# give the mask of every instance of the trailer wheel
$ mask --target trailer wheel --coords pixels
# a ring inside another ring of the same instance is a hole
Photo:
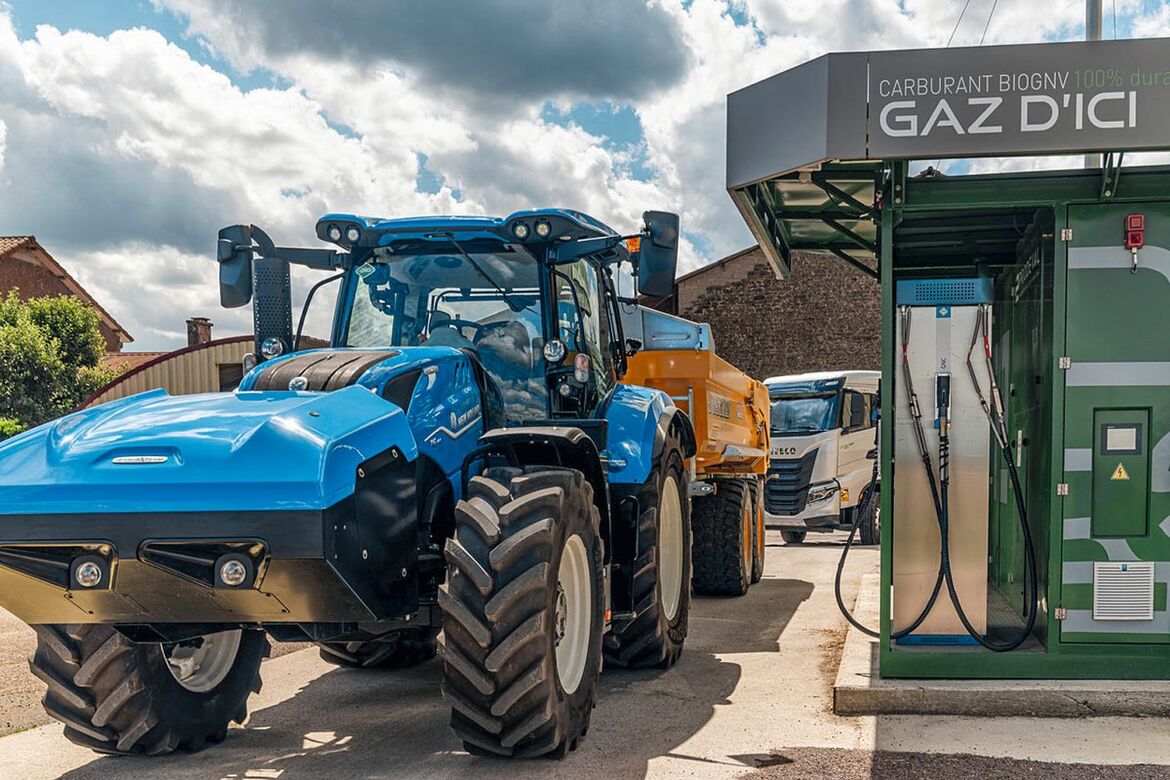
[[[879,498],[876,492],[871,496],[868,491],[862,496],[861,502],[866,504],[864,513],[857,513],[856,518],[859,527],[860,541],[862,545],[875,545],[880,543],[880,517],[878,509]]]
[[[438,629],[425,628],[395,631],[372,640],[348,642],[319,642],[320,657],[325,661],[342,667],[368,669],[380,668],[387,669],[409,668],[423,663],[435,656]]]
[[[694,568],[694,584],[696,592],[713,595],[740,596],[746,594],[751,582],[753,551],[755,547],[754,511],[747,479],[720,480],[715,494],[695,501],[693,522],[695,539]]]
[[[689,623],[692,542],[690,509],[687,499],[687,483],[681,444],[674,433],[667,440],[651,474],[635,495],[638,507],[637,554],[629,573],[619,572],[614,575],[613,592],[632,593],[634,618],[616,623],[605,638],[605,660],[608,666],[627,668],[669,667],[676,662],[682,651]]]
[[[753,530],[754,546],[752,558],[751,583],[756,584],[762,580],[765,560],[765,552],[766,548],[761,485],[759,479],[752,479],[750,483],[754,522]]]
[[[66,739],[101,753],[158,755],[178,750],[193,752],[224,739],[231,721],[243,723],[247,716],[246,699],[261,688],[259,670],[261,659],[269,654],[269,644],[263,631],[239,629],[212,634],[190,642],[162,644],[134,644],[108,625],[37,625],[37,648],[30,662],[30,671],[48,686],[43,703],[47,714],[64,724]]]
[[[590,484],[578,470],[531,467],[524,470],[493,469],[470,480],[467,498],[456,505],[456,535],[447,541],[448,580],[439,590],[439,603],[444,615],[442,692],[452,710],[451,727],[471,753],[507,756],[566,755],[587,732],[601,666],[601,636],[604,620],[600,519]]]
[[[782,529],[781,532],[781,536],[785,543],[793,545],[800,544],[806,539],[807,532],[805,531]]]

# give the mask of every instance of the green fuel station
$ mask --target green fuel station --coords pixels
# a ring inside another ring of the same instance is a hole
[[[1125,156],[1170,149],[1170,39],[830,54],[733,93],[728,98],[727,188],[741,214],[779,275],[800,274],[800,252],[831,253],[881,283],[882,390],[877,461],[881,477],[880,673],[889,678],[1017,678],[1170,679],[1170,167],[1125,164]],[[1055,157],[1044,166],[1013,158]],[[945,176],[935,166],[943,159],[956,161]]]

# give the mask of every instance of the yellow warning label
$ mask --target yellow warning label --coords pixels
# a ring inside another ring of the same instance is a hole
[[[1119,463],[1113,473],[1111,479],[1114,480],[1129,480],[1130,477],[1127,471],[1121,463]]]

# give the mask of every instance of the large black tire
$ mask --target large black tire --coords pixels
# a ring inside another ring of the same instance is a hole
[[[761,484],[759,479],[752,479],[749,484],[751,493],[753,512],[753,533],[754,545],[752,558],[751,583],[756,584],[762,580],[764,568],[766,547]]]
[[[805,539],[807,535],[807,531],[790,530],[784,528],[781,532],[782,539],[788,544],[792,544],[793,545],[802,543]]]
[[[451,727],[470,752],[506,756],[566,755],[587,732],[601,665],[601,636],[604,620],[600,520],[590,484],[578,470],[529,466],[523,473],[514,469],[493,469],[470,480],[467,498],[456,506],[456,535],[446,543],[449,579],[439,590],[439,604],[443,612],[443,693],[452,710]],[[562,558],[572,563],[574,539],[579,539],[588,568],[588,600],[577,601],[588,610],[588,625],[578,636],[584,636],[583,666],[560,669],[557,652],[572,605],[560,580]],[[567,687],[562,675],[570,676],[579,668],[580,676]]]
[[[435,657],[438,629],[424,628],[395,631],[372,640],[347,642],[327,642],[319,643],[320,658],[341,667],[366,669],[396,669],[414,667]]]
[[[682,651],[689,624],[692,541],[686,470],[684,464],[682,447],[676,435],[671,433],[653,466],[653,471],[636,493],[639,516],[638,525],[638,556],[629,569],[615,574],[612,588],[615,593],[632,593],[634,619],[617,622],[604,639],[605,661],[608,666],[626,668],[668,668],[676,662]],[[681,548],[674,553],[681,556],[681,571],[677,568],[668,578],[660,568],[664,561],[660,544],[666,501],[675,501],[681,525]],[[674,594],[664,593],[664,583],[673,582]],[[674,500],[670,499],[669,490],[675,491]],[[631,551],[617,553],[632,557]]]
[[[170,671],[162,644],[134,644],[111,627],[100,625],[36,625],[37,647],[29,669],[48,686],[43,704],[47,714],[65,725],[64,734],[70,741],[102,753],[159,755],[178,750],[193,752],[224,740],[230,723],[246,721],[248,696],[261,688],[259,665],[270,649],[264,632],[244,629],[232,668],[218,685],[206,692],[194,692],[182,686]]]
[[[752,502],[748,480],[728,479],[718,481],[716,492],[712,495],[695,500],[693,511],[694,553],[694,587],[697,593],[712,595],[739,596],[746,594],[751,584],[752,562],[754,543]]]
[[[868,490],[862,495],[861,504],[865,504],[864,511],[860,511],[855,514],[859,528],[860,544],[865,545],[875,545],[880,543],[880,530],[878,508],[879,496],[876,492],[871,496]]]

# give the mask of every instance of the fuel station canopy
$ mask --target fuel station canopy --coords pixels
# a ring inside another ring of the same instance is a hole
[[[1110,152],[1101,171],[1082,175],[1085,198],[1113,197],[1121,152],[1170,149],[1170,38],[828,54],[728,95],[727,188],[754,235],[781,277],[791,273],[791,251],[829,251],[871,273],[878,251],[875,212],[890,161]],[[948,223],[947,231],[962,237],[943,246],[924,238],[916,247],[932,254],[975,260],[1013,248],[1017,236],[997,218],[990,224],[975,211],[967,211],[968,229]],[[903,225],[901,239],[939,235],[936,216],[924,216],[921,226]],[[1029,173],[1017,177],[989,176],[989,187],[1029,186]]]

